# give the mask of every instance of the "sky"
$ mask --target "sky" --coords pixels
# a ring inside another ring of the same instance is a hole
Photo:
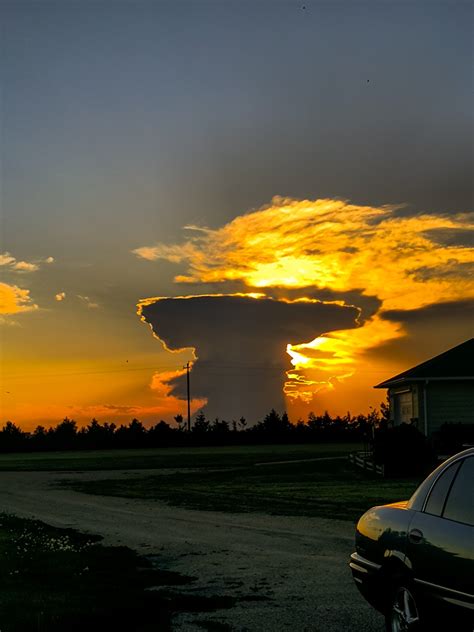
[[[334,414],[365,412],[385,397],[372,386],[473,336],[473,146],[472,3],[455,1],[351,2],[238,1],[134,2],[4,0],[0,5],[1,43],[1,170],[0,317],[2,391],[0,424],[9,419],[25,428],[54,424],[67,416],[83,424],[93,418],[124,423],[136,416],[148,425],[186,412],[185,365],[190,362],[192,412],[202,409],[212,418],[259,420],[269,409],[288,410],[292,420],[327,409]]]

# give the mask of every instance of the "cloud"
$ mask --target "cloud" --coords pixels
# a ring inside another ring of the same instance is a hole
[[[60,292],[55,295],[55,300],[59,302],[60,302],[64,301],[66,297],[66,293],[63,291],[64,292]]]
[[[9,252],[3,252],[5,253],[0,253],[0,266],[5,266],[9,265],[14,264],[16,260],[15,259]]]
[[[5,266],[9,269],[18,272],[35,272],[39,270],[41,261],[35,262],[37,263],[20,260],[19,262],[13,255],[6,251],[4,253],[0,253],[0,266]],[[55,258],[49,257],[44,260],[45,263],[53,263]]]
[[[78,295],[77,294],[77,298],[79,298],[82,302],[86,304],[87,307],[91,309],[95,309],[99,307],[99,304],[92,301],[91,300],[88,296]]]
[[[270,402],[281,409],[285,407],[283,396],[284,390],[288,394],[301,389],[302,384],[296,369],[291,369],[290,359],[285,353],[288,343],[309,342],[328,330],[358,327],[359,310],[351,306],[308,299],[300,300],[277,300],[262,296],[240,295],[191,296],[187,297],[146,299],[139,304],[139,313],[143,321],[149,324],[166,349],[170,351],[190,350],[195,358],[192,369],[192,391],[195,397],[209,400],[208,413],[212,415],[230,415],[236,418],[243,415],[254,420],[267,411]],[[184,371],[177,375],[160,379],[162,384],[171,385],[170,395],[185,398]],[[333,374],[319,365],[320,381],[326,385]]]
[[[474,247],[474,230],[470,228],[464,228],[448,227],[446,228],[435,228],[425,231],[426,237],[430,240],[441,245],[451,247],[461,247],[470,248]]]
[[[0,283],[0,314],[10,315],[33,311],[39,308],[31,299],[29,290],[21,288],[17,286],[4,283]]]
[[[18,261],[12,265],[12,268],[17,271],[24,272],[33,272],[39,270],[39,266],[37,264],[31,263],[24,261]]]
[[[409,309],[391,310],[381,313],[380,317],[393,323],[402,323],[405,335],[402,339],[395,341],[388,341],[377,348],[375,352],[380,357],[400,361],[400,370],[413,366],[454,346],[473,336],[474,310],[474,299],[463,299],[458,301],[439,302],[415,309]]]
[[[452,279],[454,280],[474,278],[474,262],[466,261],[461,262],[456,259],[450,259],[443,263],[430,266],[422,266],[412,270],[413,277],[418,281],[422,282],[433,281],[439,281]]]
[[[473,228],[468,215],[460,214],[451,217],[425,214],[412,217],[398,217],[394,207],[374,207],[353,205],[341,200],[298,200],[274,198],[270,206],[238,217],[222,227],[194,235],[180,244],[158,244],[135,249],[136,256],[153,260],[163,259],[186,265],[186,272],[175,277],[177,283],[203,283],[242,280],[248,288],[280,287],[329,289],[342,292],[362,288],[365,294],[376,296],[390,309],[398,306],[402,284],[406,302],[418,306],[432,302],[432,294],[448,292],[448,298],[457,298],[468,284],[467,279],[460,274],[459,284],[433,287],[417,280],[413,271],[421,266],[441,265],[452,258],[462,263],[473,260],[472,253],[464,247],[456,246],[444,247],[430,237],[430,231],[457,229],[465,231]]]
[[[472,325],[474,322],[474,299],[466,299],[458,301],[443,302],[425,306],[421,308],[410,310],[392,310],[380,313],[382,318],[390,321],[403,322],[407,324],[426,324],[430,322],[437,321],[446,322],[447,319],[460,320],[464,320],[468,322]]]
[[[322,390],[337,389],[338,384],[356,374],[373,351],[407,335],[406,323],[382,317],[383,313],[419,309],[438,302],[457,301],[474,296],[474,287],[470,276],[474,262],[473,251],[466,246],[474,228],[471,216],[467,213],[410,215],[393,206],[362,206],[335,199],[298,200],[275,197],[269,205],[242,215],[216,229],[187,226],[191,233],[180,243],[142,246],[133,251],[136,256],[151,261],[168,260],[180,267],[174,279],[177,284],[187,284],[195,296],[201,294],[200,288],[222,288],[216,292],[224,294],[238,287],[243,294],[258,292],[283,302],[298,299],[334,300],[359,308],[358,327],[340,326],[332,322],[325,330],[315,320],[312,339],[301,330],[286,338],[274,337],[291,357],[294,368],[283,388],[287,396],[309,401]],[[197,306],[195,302],[185,304],[181,301],[181,308],[187,315],[187,346],[202,350],[213,346],[217,333],[204,324],[197,333],[192,326]],[[250,328],[236,322],[231,339],[247,341],[243,348],[247,356],[252,345],[259,349],[256,341],[249,343],[246,332]],[[166,342],[167,330],[161,320],[156,322],[159,337]],[[181,321],[177,313],[173,327],[180,332]],[[220,314],[220,297],[214,304],[214,314]],[[210,322],[215,323],[215,316],[209,313]],[[201,326],[204,319],[197,317],[197,321]]]

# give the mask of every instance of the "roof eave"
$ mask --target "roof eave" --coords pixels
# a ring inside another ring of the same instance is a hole
[[[474,380],[474,376],[462,376],[440,377],[433,377],[427,376],[425,377],[406,377],[394,380],[388,380],[377,385],[373,388],[389,388],[413,382],[445,381],[467,381]]]

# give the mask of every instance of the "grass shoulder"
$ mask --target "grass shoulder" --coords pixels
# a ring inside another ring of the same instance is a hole
[[[110,479],[82,482],[70,480],[62,483],[78,491],[94,494],[164,501],[168,504],[189,509],[230,512],[259,512],[276,515],[320,517],[356,521],[363,512],[372,506],[409,498],[420,481],[416,478],[404,479],[384,479],[355,468],[345,459],[323,459],[319,461],[279,462],[262,467],[244,466],[218,470],[202,469],[191,474],[184,471],[133,478]]]
[[[87,471],[100,470],[206,467],[216,468],[249,465],[259,462],[279,461],[284,459],[295,460],[328,456],[344,455],[362,448],[358,443],[317,443],[319,444],[224,446],[176,448],[178,447],[161,448],[122,449],[75,451],[0,454],[0,471],[71,471],[76,470]]]

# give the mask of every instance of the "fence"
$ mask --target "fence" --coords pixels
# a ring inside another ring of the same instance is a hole
[[[350,453],[349,457],[349,461],[353,464],[365,470],[371,471],[383,477],[384,475],[384,465],[376,465],[373,460],[373,456],[371,452],[365,451],[360,451],[358,452]]]

